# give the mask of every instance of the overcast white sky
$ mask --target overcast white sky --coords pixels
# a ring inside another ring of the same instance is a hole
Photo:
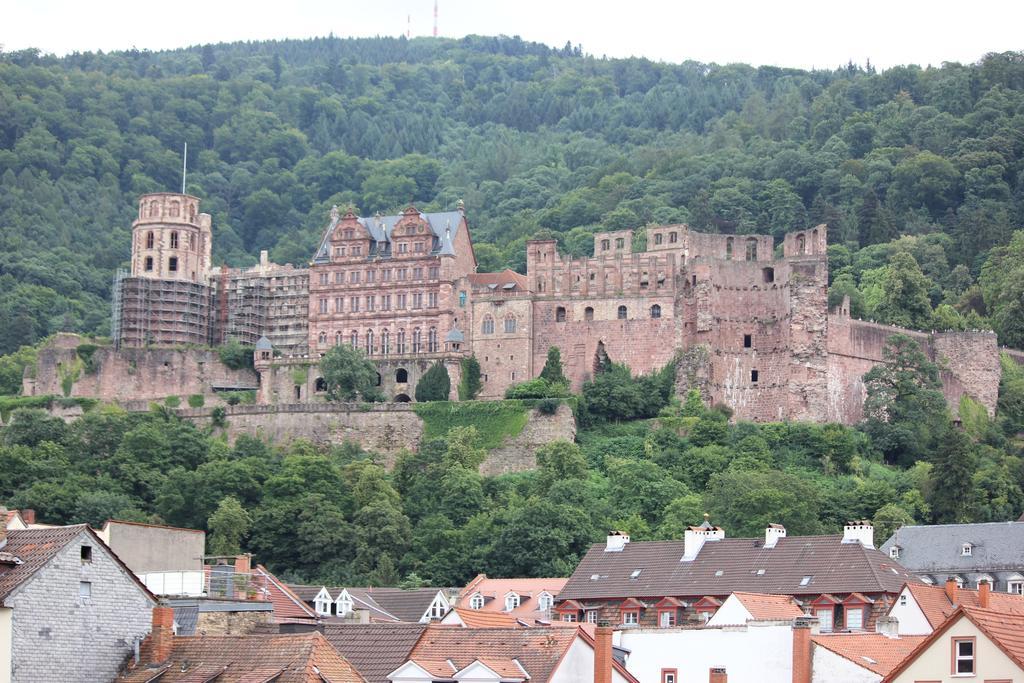
[[[600,56],[641,56],[663,61],[739,62],[785,66],[831,68],[851,60],[862,65],[867,59],[879,67],[910,63],[939,65],[944,61],[974,62],[986,52],[1024,49],[1024,3],[1020,0],[931,0],[848,0],[841,2],[798,0],[508,0],[439,0],[439,23],[441,36],[460,37],[467,34],[514,35],[552,45],[581,44],[586,52]],[[33,46],[59,55],[75,51],[139,48],[155,50],[212,42],[322,36],[333,32],[337,36],[399,35],[405,32],[410,18],[412,35],[431,35],[434,0],[247,0],[180,0],[155,3],[144,0],[0,0],[0,44],[7,51]]]

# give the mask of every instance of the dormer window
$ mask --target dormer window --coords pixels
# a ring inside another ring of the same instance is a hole
[[[890,558],[895,559],[899,559],[901,550],[899,546],[892,546],[889,552]]]
[[[314,599],[314,609],[316,613],[321,616],[329,616],[331,613],[332,600],[326,590],[323,587]]]
[[[346,616],[352,613],[353,609],[353,601],[350,595],[344,589],[336,601],[336,612],[338,616]]]
[[[510,612],[519,607],[521,603],[521,599],[519,595],[515,593],[510,593],[505,596],[505,611]]]
[[[973,552],[973,545],[969,543],[963,543],[961,549],[961,556],[972,556]]]
[[[553,596],[546,592],[542,592],[538,598],[538,606],[540,610],[544,611],[550,609],[553,605]]]
[[[476,610],[481,610],[484,606],[485,600],[482,594],[476,592],[470,599],[470,608]]]

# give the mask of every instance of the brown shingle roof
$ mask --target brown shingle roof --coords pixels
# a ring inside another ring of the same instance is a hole
[[[214,680],[218,683],[261,683],[272,680],[276,683],[364,683],[364,679],[351,664],[334,649],[321,633],[315,632],[295,635],[266,635],[175,637],[171,657],[155,667],[146,667],[127,672],[116,680],[120,683],[142,683],[154,680],[160,683],[180,683],[209,680],[207,676],[218,670],[222,672]],[[163,669],[163,674],[153,679]]]
[[[925,640],[926,636],[904,636],[897,638],[875,633],[861,633],[857,634],[820,634],[811,637],[813,642],[858,665],[884,677],[900,663],[919,645]]]
[[[878,550],[864,548],[860,543],[843,543],[840,535],[792,537],[779,539],[774,548],[764,548],[762,539],[727,539],[706,542],[694,561],[682,562],[684,541],[629,542],[621,552],[605,552],[604,543],[592,546],[559,595],[560,599],[589,599],[629,597],[727,595],[737,591],[794,595],[813,595],[828,592],[897,593],[904,583],[919,581]],[[642,570],[636,579],[629,578],[635,570]],[[806,585],[800,585],[805,576],[812,577]]]
[[[450,626],[429,625],[413,650],[410,659],[451,660],[459,671],[478,659],[487,658],[499,660],[516,659],[529,675],[530,680],[534,683],[544,683],[549,680],[562,657],[579,633],[578,629],[556,628],[495,628],[473,629]]]
[[[329,624],[324,626],[324,635],[333,646],[354,665],[365,678],[368,683],[387,683],[387,675],[407,661],[416,643],[426,628],[426,624],[396,623],[388,624]]]

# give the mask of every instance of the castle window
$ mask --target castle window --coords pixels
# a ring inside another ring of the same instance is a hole
[[[610,246],[610,240],[606,239],[602,240],[601,241],[601,251],[605,251],[609,250]]]
[[[378,372],[377,374],[376,372],[376,377],[375,386],[379,387],[380,386],[382,385],[382,375]]]
[[[389,355],[390,349],[390,336],[388,330],[381,331],[381,353],[385,356]]]
[[[150,217],[154,218],[159,216],[159,206],[157,200],[150,201]]]
[[[692,277],[692,285],[695,286],[696,286],[697,282],[697,277],[695,273]]]
[[[352,229],[345,229],[343,232],[343,237],[346,239],[352,239],[354,236],[354,230]]]
[[[188,238],[189,250],[196,251],[196,241],[193,234],[189,233]]]
[[[484,318],[482,325],[482,334],[494,334],[494,320],[489,315]]]
[[[319,298],[319,312],[322,314],[326,314],[328,311],[328,298]]]
[[[178,201],[171,201],[169,207],[169,215],[172,217],[178,217],[180,213],[180,205]]]
[[[145,257],[144,267],[145,271],[150,272],[153,270],[153,257],[149,256]]]
[[[367,355],[373,355],[374,351],[374,334],[372,330],[368,330],[365,335],[365,347]]]
[[[319,281],[321,286],[327,285],[328,283],[329,274],[325,272],[321,272],[319,275]]]
[[[396,309],[403,310],[406,308],[407,296],[404,292],[396,295]]]
[[[505,318],[504,325],[504,329],[505,333],[515,333],[517,328],[517,321],[515,317],[510,315]]]
[[[398,330],[396,334],[396,353],[402,356],[405,352],[406,347],[405,340],[405,330]],[[402,370],[398,372],[405,376],[407,382],[407,373]]]
[[[616,250],[620,250],[624,248],[624,238],[616,238]]]
[[[359,347],[359,336],[357,330],[352,330],[350,333],[350,346],[355,349]]]
[[[319,334],[318,338],[318,342],[320,346],[326,345],[327,341],[327,336],[326,332],[322,331]]]
[[[560,306],[556,308],[556,322],[566,322],[566,309]]]
[[[459,307],[465,307],[467,300],[467,295],[466,291],[459,291]]]
[[[663,242],[663,234],[659,233],[655,235],[655,244],[660,246]]]
[[[408,244],[404,242],[403,242],[398,245],[399,249],[398,250],[400,254],[404,254],[407,253],[408,249]]]
[[[375,281],[376,273],[376,271],[372,270],[368,270],[366,274],[366,282],[371,283]]]
[[[429,278],[435,280],[439,278],[439,267],[435,266],[429,267],[428,274]]]
[[[334,341],[335,346],[339,346],[342,344],[343,338],[342,332],[339,330],[340,331],[336,331],[335,336],[335,343]]]
[[[423,271],[422,267],[414,267],[413,272],[413,279],[418,281],[423,279]]]
[[[678,239],[678,236],[676,232],[673,232],[669,233],[669,242],[672,243],[676,243]]]
[[[360,283],[360,273],[357,271],[352,271],[350,274],[350,283],[355,284]]]
[[[322,377],[317,377],[315,381],[315,390],[317,393],[321,393],[325,392],[327,388],[325,379]]]
[[[172,231],[170,234],[170,248],[175,249],[179,248],[179,233],[176,231]]]
[[[423,251],[423,243],[421,242],[416,242],[414,246],[414,252],[417,253],[422,253]]]
[[[353,246],[352,249],[352,255],[355,256],[359,256],[361,255],[362,247],[360,246]]]
[[[798,253],[802,255],[806,253],[806,239],[804,234],[798,235],[796,240],[797,244]]]
[[[762,269],[763,279],[763,283],[770,283],[774,282],[774,269],[769,267]]]
[[[585,321],[593,321],[594,317],[594,309],[591,307],[586,307],[584,313],[584,317]]]
[[[756,370],[751,370],[751,382],[756,384],[759,380],[759,374],[758,370],[754,369]]]
[[[743,344],[744,348],[752,348],[752,335],[746,333],[743,337]]]
[[[730,236],[726,241],[726,259],[731,260],[733,256],[734,244],[734,239]]]
[[[405,368],[400,368],[396,370],[395,381],[400,384],[408,383],[408,372]]]
[[[596,274],[594,272],[590,272],[592,273],[589,273],[589,279],[591,282],[595,281],[596,278]]]
[[[438,304],[437,299],[437,292],[428,292],[427,299],[428,299],[427,308],[437,308]]]
[[[170,257],[168,263],[168,268],[169,272],[178,272],[178,257]]]
[[[747,240],[746,247],[746,261],[757,261],[757,240],[752,238]]]
[[[421,352],[421,332],[419,328],[415,328],[412,333],[412,353],[416,354]]]
[[[438,350],[438,339],[437,332],[436,328],[431,327],[428,331],[428,353],[436,353]]]
[[[660,305],[656,304],[650,307],[650,315],[652,319],[656,319],[661,317],[661,309]]]
[[[626,306],[620,305],[617,310],[617,319],[623,320],[627,319],[628,311]]]
[[[334,308],[336,313],[340,313],[344,311],[343,301],[344,301],[343,297],[335,297],[334,302]]]
[[[366,311],[375,311],[375,301],[376,297],[371,295],[366,297]]]
[[[146,235],[146,248],[151,250],[154,246],[154,233],[150,230]]]
[[[381,295],[381,309],[386,311],[391,309],[391,294]]]

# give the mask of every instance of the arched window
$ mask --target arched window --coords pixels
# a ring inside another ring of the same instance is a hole
[[[406,350],[406,338],[405,331],[401,329],[396,332],[396,352],[399,356],[405,354]]]
[[[494,319],[490,315],[486,315],[483,320],[481,330],[483,334],[494,334]]]
[[[661,307],[657,304],[653,304],[650,309],[650,316],[655,319],[661,317]]]
[[[144,267],[145,271],[150,272],[153,270],[153,257],[149,256],[145,257]]]
[[[359,336],[357,330],[352,330],[350,333],[350,345],[354,348],[358,348],[359,344]]]
[[[404,383],[408,383],[408,371],[403,368],[399,368],[396,370],[395,379],[396,383],[402,384]]]
[[[335,340],[334,342],[335,346],[339,346],[342,344],[343,340],[343,336],[341,331],[340,330],[335,332]]]
[[[802,255],[806,253],[806,240],[805,235],[799,234],[796,240],[798,253]]]
[[[156,199],[150,202],[150,214],[149,214],[151,218],[158,217],[159,215],[159,205]]]
[[[617,319],[623,320],[627,319],[628,310],[626,306],[620,305],[617,310]]]
[[[422,352],[421,343],[421,332],[419,328],[415,328],[412,332],[412,353],[415,354]]]
[[[566,311],[565,307],[560,306],[556,308],[556,322],[566,322]]]
[[[172,231],[170,234],[170,248],[175,249],[179,248],[179,233],[176,231]]]
[[[731,260],[733,256],[734,246],[734,238],[730,237],[726,239],[726,259]]]
[[[757,240],[753,238],[747,240],[746,245],[746,261],[756,261],[758,257],[757,254]]]
[[[373,355],[374,351],[374,334],[372,330],[367,330],[365,335],[366,347],[365,346],[367,355]]]
[[[389,355],[390,351],[390,335],[388,330],[383,330],[381,333],[381,353],[385,356]]]
[[[515,333],[517,328],[517,322],[516,318],[512,315],[508,315],[505,319],[504,324],[504,329],[505,333]]]
[[[152,231],[148,231],[146,235],[146,249],[150,249],[154,248],[154,234]]]
[[[326,345],[327,341],[327,333],[324,331],[320,331],[318,338],[318,342],[320,346]]]
[[[505,598],[505,611],[511,612],[512,611],[520,606],[520,596],[515,593],[508,593]]]
[[[584,317],[586,321],[593,321],[594,317],[594,308],[587,306],[584,312]]]
[[[376,379],[375,386],[380,387],[382,384],[382,376],[379,372],[377,373],[376,374]]]
[[[436,353],[438,350],[438,340],[437,331],[435,327],[430,327],[428,333],[428,352],[432,353]]]

